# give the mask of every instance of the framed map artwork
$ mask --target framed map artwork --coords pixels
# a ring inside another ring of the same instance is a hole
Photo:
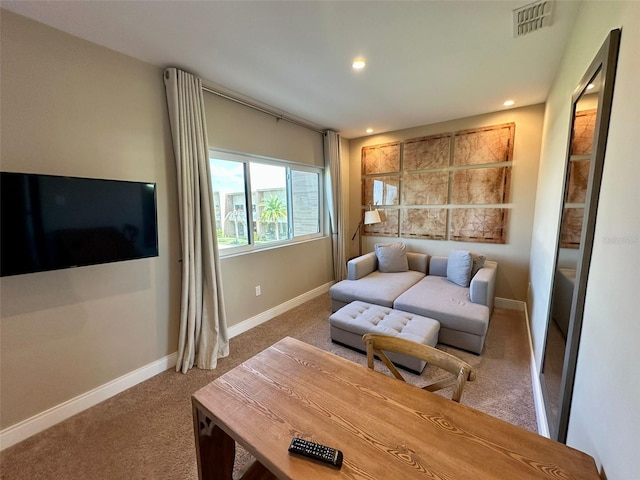
[[[565,205],[567,205],[563,212],[559,244],[561,248],[579,249],[583,225],[584,204],[586,200],[587,190],[591,165],[591,158],[597,113],[597,109],[587,109],[575,113],[571,142],[571,153],[569,159],[569,165]]]
[[[381,223],[365,225],[363,234],[368,235],[398,237],[399,235],[399,209],[385,209],[380,211],[381,217],[383,217],[383,221]]]
[[[367,206],[398,205],[399,199],[400,177],[396,176],[380,176],[363,178],[362,200],[362,204]]]
[[[502,206],[509,203],[515,129],[514,122],[474,129],[428,136],[397,142],[362,147],[362,207],[375,206],[380,209],[389,206],[387,220],[379,224],[366,225],[363,235],[397,236],[401,237],[493,243],[505,243],[507,237],[508,213],[509,207]],[[576,179],[582,173],[576,164]]]
[[[564,208],[562,220],[560,236],[560,248],[570,248],[575,249],[579,249],[583,224],[584,211],[584,207],[572,208]]]
[[[406,141],[403,145],[403,170],[421,170],[448,167],[450,155],[451,135],[447,134],[419,138]]]
[[[412,173],[404,172],[403,179],[402,205],[442,205],[447,204],[449,181],[449,173],[446,171],[434,171],[436,172]]]
[[[414,238],[435,239],[442,240],[446,239],[447,227],[447,210],[443,208],[438,209],[434,208],[427,209],[410,208],[402,210],[401,217],[400,236],[407,238]]]
[[[591,155],[597,114],[597,109],[592,109],[590,110],[585,110],[575,113],[572,142],[571,155]]]
[[[483,168],[458,170],[453,172],[453,182],[451,198],[451,203],[459,205],[472,204],[493,204],[508,203],[510,183],[511,167],[494,167],[492,168]]]
[[[399,172],[400,168],[400,142],[364,147],[362,149],[362,175]]]
[[[586,193],[588,182],[590,166],[590,159],[578,160],[570,160],[569,171],[567,196],[566,203],[584,203],[586,198]]]
[[[464,208],[451,210],[450,240],[471,242],[494,243],[506,243],[506,228],[508,213],[508,209],[502,208]]]
[[[490,163],[505,162],[512,160],[515,125],[512,123],[502,125],[477,129],[462,131],[455,134],[453,162],[453,166],[478,165]]]

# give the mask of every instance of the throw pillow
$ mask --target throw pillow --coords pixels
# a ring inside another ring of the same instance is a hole
[[[395,243],[381,244],[375,244],[375,251],[378,262],[378,271],[385,273],[403,272],[408,271],[408,262],[405,243],[400,242]]]
[[[472,268],[470,276],[471,280],[475,275],[484,265],[486,259],[486,255],[472,253]]]
[[[447,279],[452,282],[463,287],[469,287],[470,281],[470,275],[473,261],[470,252],[466,251],[451,251],[448,258],[447,267]]]

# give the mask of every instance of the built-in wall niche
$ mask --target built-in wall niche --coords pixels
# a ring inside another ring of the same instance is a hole
[[[515,124],[510,123],[469,130],[434,135],[397,142],[362,147],[362,210],[374,206],[384,212],[386,219],[382,223],[366,225],[363,234],[367,235],[492,243],[506,243]]]

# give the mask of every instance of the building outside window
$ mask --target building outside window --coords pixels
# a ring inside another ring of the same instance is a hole
[[[284,244],[322,236],[322,191],[321,187],[322,169],[288,162],[212,150],[210,154],[210,161],[218,244],[222,254],[255,249],[274,244]]]

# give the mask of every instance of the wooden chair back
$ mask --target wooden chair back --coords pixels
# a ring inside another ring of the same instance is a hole
[[[396,378],[406,382],[395,366],[383,351],[399,353],[421,359],[429,364],[434,365],[454,375],[435,382],[422,388],[432,392],[454,385],[451,399],[459,403],[467,380],[472,382],[475,378],[475,373],[470,365],[458,358],[448,353],[426,345],[421,344],[401,338],[384,335],[368,333],[363,336],[363,341],[366,347],[368,367],[374,370],[374,355],[378,356]]]

